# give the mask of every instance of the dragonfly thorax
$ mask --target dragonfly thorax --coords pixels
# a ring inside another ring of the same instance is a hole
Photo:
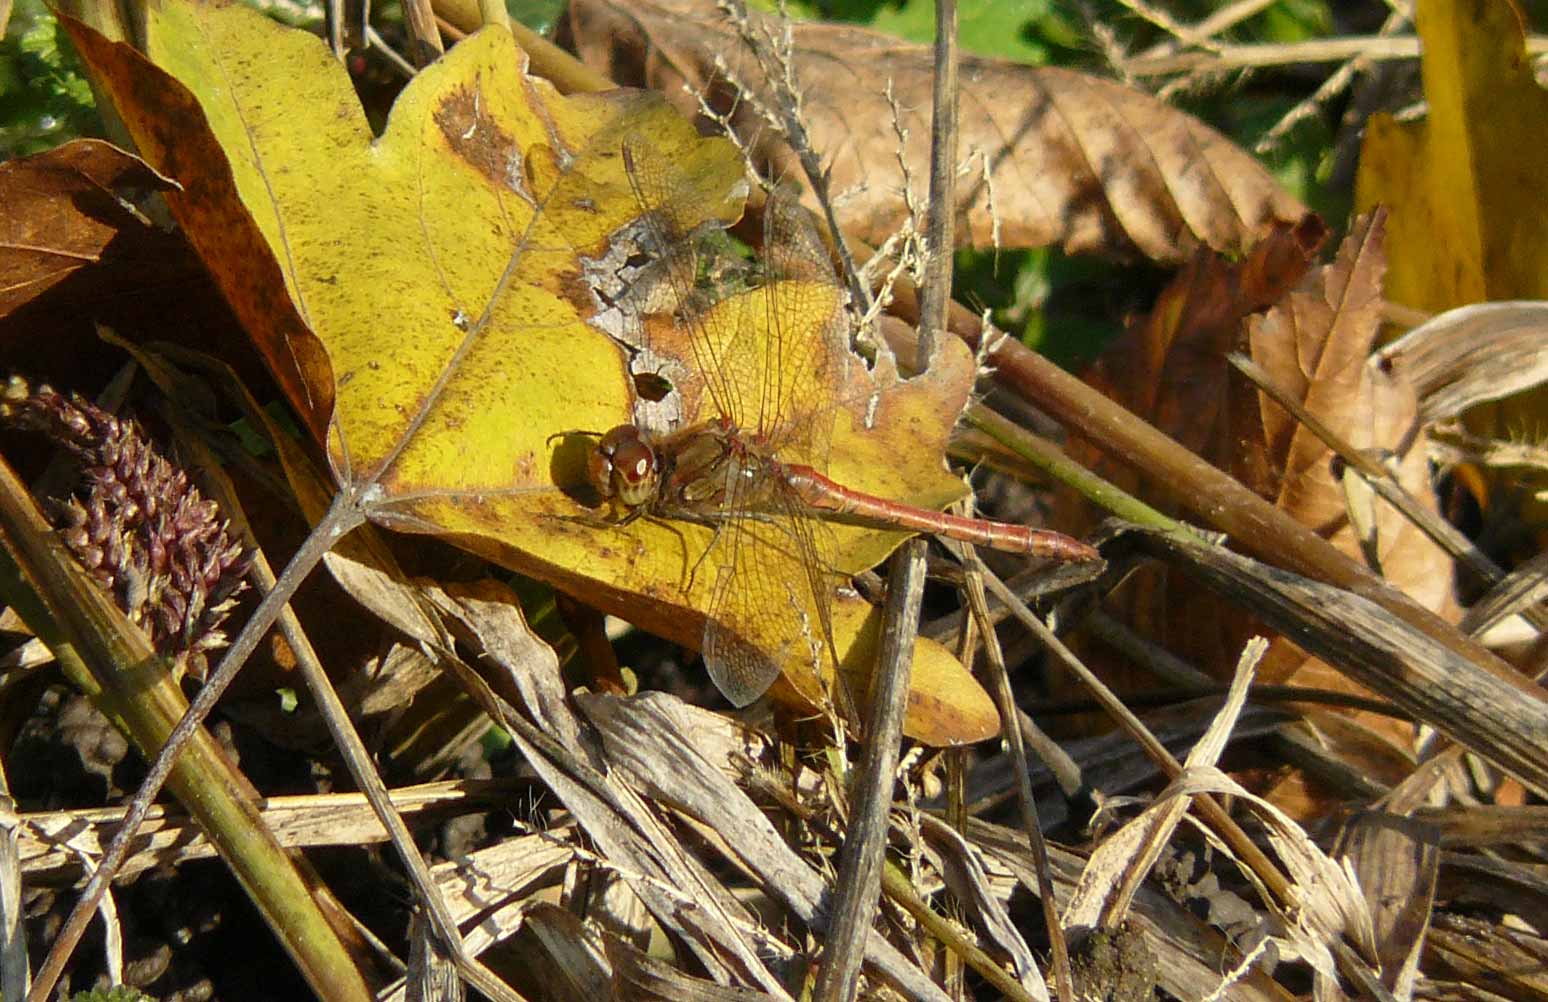
[[[588,477],[593,488],[605,499],[611,499],[628,508],[636,508],[647,505],[657,496],[660,478],[660,466],[655,450],[646,442],[639,428],[633,425],[619,425],[603,435],[588,457]]]

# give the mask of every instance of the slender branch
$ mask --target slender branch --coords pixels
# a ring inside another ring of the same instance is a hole
[[[845,1002],[856,997],[859,974],[879,898],[903,720],[907,704],[911,666],[925,582],[924,541],[915,538],[893,559],[884,630],[873,682],[863,761],[849,828],[840,851],[828,930],[830,939],[811,995],[815,1002]]]
[[[1414,36],[1384,37],[1376,36],[1309,40],[1305,42],[1225,45],[1214,51],[1135,57],[1124,63],[1124,70],[1135,77],[1158,76],[1187,73],[1228,71],[1238,69],[1346,61],[1358,58],[1374,61],[1387,61],[1418,58],[1420,51],[1420,40]],[[1531,58],[1548,54],[1548,36],[1532,35],[1526,38],[1526,51]]]

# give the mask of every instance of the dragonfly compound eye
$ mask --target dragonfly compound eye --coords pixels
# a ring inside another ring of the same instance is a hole
[[[588,473],[593,485],[603,497],[615,498],[624,506],[635,508],[649,503],[655,496],[659,480],[659,469],[655,452],[642,438],[637,428],[631,425],[616,428],[604,435],[588,460]]]

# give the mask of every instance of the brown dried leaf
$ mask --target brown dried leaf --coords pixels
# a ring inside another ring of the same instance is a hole
[[[1396,467],[1400,483],[1421,499],[1428,493],[1428,469],[1423,439],[1415,435],[1417,398],[1401,374],[1367,364],[1380,324],[1382,262],[1380,218],[1358,222],[1332,263],[1314,270],[1291,292],[1285,279],[1296,275],[1297,259],[1281,231],[1238,267],[1202,253],[1163,293],[1152,313],[1099,363],[1093,381],[1175,437],[1356,557],[1362,552],[1343,481],[1334,477],[1331,450],[1265,396],[1243,391],[1243,383],[1226,375],[1223,357],[1246,333],[1252,356],[1280,388],[1358,449],[1403,448]],[[1136,624],[1219,678],[1229,671],[1231,653],[1256,627],[1197,589],[1165,589],[1165,582],[1150,577],[1129,591]],[[1385,577],[1431,609],[1443,609],[1449,600],[1450,565],[1447,557],[1388,506],[1381,502],[1374,507],[1375,551]],[[1262,666],[1264,681],[1364,692],[1342,674],[1280,639]],[[1387,740],[1408,746],[1411,726],[1373,713],[1354,718]],[[1277,300],[1278,304],[1261,316],[1252,313]]]
[[[1332,430],[1359,449],[1404,449],[1390,462],[1400,485],[1434,509],[1424,436],[1412,434],[1418,414],[1417,394],[1399,374],[1367,364],[1380,328],[1384,222],[1380,213],[1358,220],[1333,262],[1314,271],[1278,307],[1248,322],[1251,354],[1277,384]],[[1349,497],[1342,480],[1334,476],[1331,450],[1267,397],[1260,396],[1261,440],[1268,466],[1266,479],[1252,485],[1302,523],[1316,528],[1337,547],[1359,558],[1363,542],[1351,519]],[[1451,565],[1449,558],[1391,506],[1378,502],[1373,511],[1374,544],[1369,547],[1387,581],[1430,609],[1445,610],[1450,604]],[[1265,665],[1265,678],[1342,691],[1365,692],[1341,672],[1316,659],[1307,659],[1291,643],[1280,639]],[[1361,724],[1406,747],[1412,736],[1412,725],[1376,714],[1355,714]]]
[[[0,165],[0,365],[85,392],[106,382],[123,360],[116,353],[99,351],[98,324],[139,342],[152,338],[193,343],[233,360],[253,387],[262,386],[263,375],[245,361],[230,312],[180,234],[159,228],[136,207],[144,195],[176,187],[139,158],[98,140],[78,140],[46,152]]]
[[[958,239],[963,245],[1017,247],[1057,244],[1069,252],[1136,253],[1164,262],[1182,263],[1200,246],[1242,253],[1273,225],[1303,221],[1309,210],[1280,188],[1252,157],[1197,119],[1115,82],[1056,67],[1034,67],[967,56],[961,62],[961,143],[967,170],[959,184]],[[799,24],[792,27],[793,61],[813,146],[829,168],[841,224],[848,234],[878,245],[906,218],[893,110],[885,97],[889,80],[908,140],[903,154],[915,169],[914,184],[922,188],[930,134],[931,50],[871,30],[837,25]],[[697,0],[655,0],[624,5],[608,0],[581,0],[570,7],[569,42],[588,64],[620,82],[659,89],[691,115],[699,109],[684,83],[732,113],[737,131],[778,176],[800,176],[794,158],[772,134],[751,102],[734,103],[734,88],[716,67],[717,58],[766,105],[770,102],[764,77],[714,4]],[[756,16],[753,24],[778,31],[778,24]]]
[[[7,209],[0,219],[0,317],[38,296],[80,268],[99,262],[122,230],[150,230],[150,224],[127,197],[131,191],[170,190],[177,186],[137,157],[99,140],[78,140],[37,155],[0,164],[0,194]]]
[[[1150,315],[1141,318],[1099,358],[1086,377],[1089,382],[1202,455],[1217,456],[1226,451],[1233,401],[1227,395],[1229,378],[1224,356],[1237,345],[1243,319],[1276,303],[1304,275],[1323,236],[1322,224],[1313,218],[1295,227],[1279,226],[1236,265],[1207,250],[1200,250],[1161,293]]]
[[[1412,999],[1420,955],[1433,910],[1440,856],[1438,831],[1424,822],[1396,815],[1367,812],[1353,818],[1340,837],[1337,855],[1351,865],[1371,911],[1380,982],[1398,999]]]

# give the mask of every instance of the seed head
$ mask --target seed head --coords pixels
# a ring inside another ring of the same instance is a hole
[[[0,421],[46,434],[78,460],[81,482],[77,495],[54,505],[56,526],[68,548],[134,622],[144,628],[159,652],[202,680],[209,652],[228,643],[220,627],[243,589],[252,554],[232,534],[215,501],[205,500],[183,470],[162,456],[135,421],[118,418],[76,394],[65,396],[49,386],[11,375],[0,395]]]

